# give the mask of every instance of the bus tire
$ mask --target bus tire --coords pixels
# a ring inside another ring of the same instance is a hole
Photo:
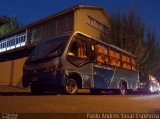
[[[122,95],[126,95],[127,93],[127,83],[126,82],[122,82],[120,86],[120,94]]]
[[[65,88],[66,93],[71,95],[78,94],[78,86],[76,80],[72,78],[68,79],[66,83]]]

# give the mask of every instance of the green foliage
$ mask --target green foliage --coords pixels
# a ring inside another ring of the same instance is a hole
[[[17,17],[7,17],[5,16],[3,17],[9,20],[9,23],[4,25],[1,27],[0,28],[0,36],[4,35],[15,30],[20,28],[22,26],[18,21],[16,18]]]
[[[160,55],[158,54],[160,50],[160,45],[156,37],[156,35],[155,31],[150,28],[149,27],[147,31],[146,29],[143,21],[141,20],[140,15],[135,14],[134,10],[132,9],[130,9],[129,13],[123,12],[123,14],[122,15],[119,11],[117,14],[113,14],[110,19],[110,29],[108,33],[108,36],[105,41],[108,43],[110,43],[120,47],[130,52],[137,57],[137,60],[138,68],[140,72],[140,74],[145,75],[151,74],[152,75],[158,75],[157,72],[159,70],[160,64]]]
[[[140,62],[140,66],[141,70],[144,70],[142,71],[148,74],[157,75],[159,74],[156,73],[160,66],[160,61],[159,63],[160,58],[159,53],[160,49],[160,45],[156,37],[155,31],[154,31],[150,29],[147,32],[147,36],[146,40],[147,40],[144,46],[145,50]]]

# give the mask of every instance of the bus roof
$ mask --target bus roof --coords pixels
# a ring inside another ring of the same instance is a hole
[[[135,58],[136,56],[125,50],[117,46],[110,44],[107,43],[98,39],[96,39],[92,37],[81,32],[78,31],[74,33],[78,33],[86,36],[90,38],[95,40],[96,41],[101,43],[109,47],[117,50],[123,53],[131,56]]]

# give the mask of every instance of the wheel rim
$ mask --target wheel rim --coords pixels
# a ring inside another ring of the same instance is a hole
[[[75,94],[77,91],[77,84],[75,80],[73,79],[69,79],[66,85],[66,89],[69,94]]]
[[[120,91],[122,95],[125,95],[126,94],[126,90],[125,86],[121,86],[121,87]]]

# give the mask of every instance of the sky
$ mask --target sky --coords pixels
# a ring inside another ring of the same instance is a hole
[[[160,35],[160,0],[0,0],[0,16],[6,15],[9,16],[16,16],[19,22],[23,24],[24,25],[31,23],[46,17],[54,14],[68,8],[77,4],[81,4],[92,5],[102,7],[107,11],[109,15],[111,15],[119,10],[122,11],[128,11],[133,5],[134,10],[140,15],[142,16],[142,20],[146,23],[147,26],[152,26],[156,31],[158,38]]]

